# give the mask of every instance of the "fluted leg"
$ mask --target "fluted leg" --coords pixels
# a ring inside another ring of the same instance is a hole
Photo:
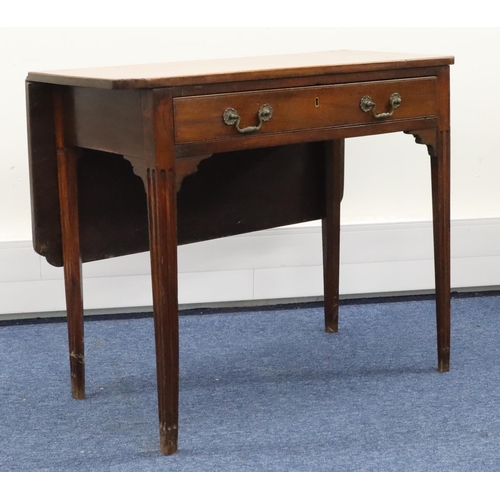
[[[143,94],[145,158],[132,160],[135,173],[142,178],[147,192],[150,248],[156,353],[160,448],[164,454],[169,455],[178,451],[179,351],[177,261],[177,235],[176,166],[174,152],[172,113],[172,96],[169,89],[159,89]]]

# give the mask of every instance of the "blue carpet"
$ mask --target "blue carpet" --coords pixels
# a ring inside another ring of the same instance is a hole
[[[451,372],[437,373],[434,309],[433,300],[346,304],[341,307],[341,333],[328,335],[322,330],[323,314],[320,307],[181,315],[180,453],[167,458],[159,453],[158,443],[153,324],[150,316],[86,321],[87,399],[76,402],[70,395],[65,322],[0,323],[0,471],[500,471],[500,296],[457,297],[452,300],[452,343]]]

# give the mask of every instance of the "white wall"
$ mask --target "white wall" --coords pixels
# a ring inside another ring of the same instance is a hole
[[[211,58],[342,49],[374,50],[453,55],[457,60],[451,71],[452,147],[452,220],[500,220],[500,177],[498,127],[500,112],[500,66],[499,62],[500,28],[1,28],[0,33],[0,65],[2,69],[0,103],[0,240],[6,246],[27,243],[31,237],[26,132],[24,80],[28,71],[174,60]],[[391,134],[384,136],[351,139],[346,142],[346,186],[342,216],[343,226],[378,223],[424,222],[431,220],[430,177],[426,147],[414,145],[413,137],[402,134]],[[485,247],[495,242],[483,241]]]

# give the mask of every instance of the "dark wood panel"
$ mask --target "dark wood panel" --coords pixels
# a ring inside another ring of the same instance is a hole
[[[324,149],[321,143],[310,143],[221,154],[217,154],[200,163],[197,173],[184,179],[181,190],[178,194],[179,242],[186,243],[244,233],[278,226],[322,218],[324,214]]]
[[[310,143],[229,153],[217,154],[201,162],[197,172],[185,178],[178,194],[178,244],[190,243],[322,218],[324,214],[324,149],[321,143]],[[149,247],[146,193],[141,178],[134,174],[131,164],[118,155],[86,149],[78,162],[78,187],[82,261],[86,262],[147,251]],[[50,225],[43,227],[43,237],[60,235],[60,224],[57,212]],[[53,265],[62,265],[61,248],[53,248],[43,253]]]
[[[141,91],[119,90],[114,91],[90,88],[76,88],[66,89],[66,114],[72,118],[66,120],[67,134],[67,143],[75,146],[133,156],[143,155],[144,145],[142,122]]]
[[[36,252],[46,257],[51,264],[62,267],[62,249],[60,223],[56,148],[55,135],[52,90],[52,86],[39,83],[26,83],[28,134],[29,165],[33,246]]]
[[[85,262],[141,252],[149,249],[146,194],[142,180],[134,174],[131,164],[118,155],[86,149],[78,163],[78,185],[82,260]]]

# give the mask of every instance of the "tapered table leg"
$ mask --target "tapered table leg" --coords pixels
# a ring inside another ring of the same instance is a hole
[[[436,309],[438,356],[438,371],[443,372],[449,371],[450,365],[450,301],[451,297],[450,252],[450,167],[451,158],[450,147],[450,71],[448,66],[440,70],[438,74],[438,89],[439,103],[438,122],[435,151],[431,159],[431,169],[433,208],[434,251],[435,269]]]
[[[167,455],[177,452],[178,430],[179,350],[178,325],[177,274],[176,207],[174,170],[149,170],[148,175],[148,198],[150,221],[151,266],[152,270],[154,315],[156,350],[159,418],[160,422],[160,447],[162,452]]]
[[[172,116],[172,95],[168,88],[145,93],[143,97],[143,105],[145,120],[145,142],[148,154],[143,161],[135,162],[134,171],[142,177],[146,188],[148,203],[149,230],[156,351],[158,401],[160,441],[160,450],[167,455],[175,453],[178,448],[179,351],[177,260],[177,220],[176,179]]]
[[[57,91],[54,95],[58,176],[63,258],[67,313],[70,365],[72,395],[76,399],[83,399],[85,395],[84,339],[82,277],[79,226],[77,178],[77,159],[80,151],[65,145],[62,95]]]
[[[437,336],[438,352],[438,371],[443,372],[449,371],[450,363],[450,245],[450,136],[449,131],[443,131],[438,134],[438,155],[431,158],[433,211],[434,251],[436,299]]]
[[[326,197],[326,216],[322,221],[323,263],[325,332],[338,332],[339,288],[340,248],[340,210],[343,193],[344,171],[344,139],[325,142]]]

